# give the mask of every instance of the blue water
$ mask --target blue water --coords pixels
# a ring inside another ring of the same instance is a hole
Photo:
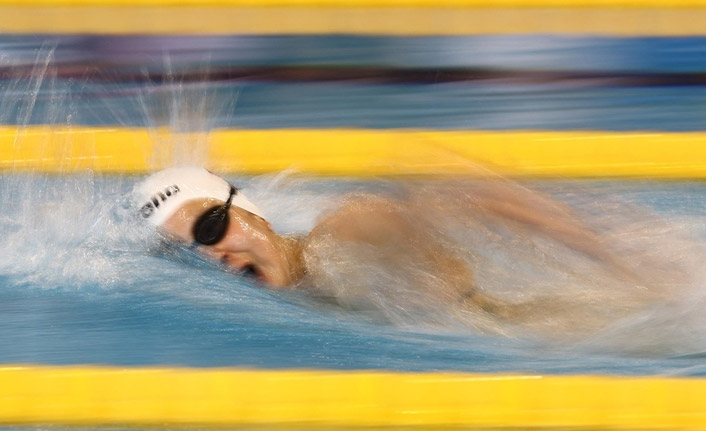
[[[629,337],[642,332],[632,323],[616,319],[607,331],[585,338],[547,341],[534,337],[486,335],[461,325],[393,324],[377,318],[316,301],[299,292],[266,290],[191,256],[168,259],[151,254],[142,229],[134,224],[123,201],[135,178],[81,176],[28,178],[15,175],[3,178],[3,197],[34,190],[19,206],[4,205],[0,213],[3,222],[2,259],[0,266],[0,362],[12,363],[219,366],[279,368],[381,369],[396,370],[459,370],[485,372],[590,373],[704,375],[703,356],[706,351],[706,323],[698,306],[704,305],[701,283],[683,292],[682,301],[665,307],[648,307],[633,316],[642,319],[649,335],[645,338]],[[679,227],[706,239],[706,190],[701,183],[582,183],[537,183],[533,185],[569,202],[576,190],[649,207]],[[333,180],[289,180],[285,186],[272,177],[231,178],[261,204],[279,232],[305,232],[311,227],[320,208],[351,191],[379,191],[380,184]],[[610,330],[627,333],[628,344],[618,343]],[[665,260],[672,240],[665,236]]]
[[[315,83],[308,84],[264,83],[231,83],[208,86],[220,96],[238,103],[223,114],[210,118],[216,127],[260,128],[326,128],[345,127],[381,129],[394,128],[519,130],[525,129],[574,130],[584,129],[625,131],[634,130],[685,131],[702,130],[706,112],[706,87],[606,88],[578,88],[559,85],[501,86],[469,84],[411,85],[386,85]],[[121,85],[117,92],[106,98],[99,89],[71,113],[73,124],[112,125],[116,122],[115,106],[123,106],[131,100],[135,92]],[[30,122],[39,123],[47,116],[41,98]],[[117,119],[124,125],[143,126],[144,118]],[[192,91],[202,91],[197,84]]]
[[[706,67],[706,37],[601,37],[589,35],[543,35],[539,34],[426,37],[362,36],[354,35],[267,35],[155,36],[127,35],[123,36],[79,35],[0,35],[0,65],[33,66],[37,49],[54,48],[57,65],[90,64],[92,69],[110,69],[122,73],[144,70],[166,71],[165,54],[171,56],[170,68],[183,68],[208,63],[209,67],[278,65],[299,66],[325,65],[330,66],[381,66],[397,68],[467,68],[501,70],[586,71],[661,73],[703,72]],[[74,74],[80,76],[83,71],[74,69]]]
[[[702,182],[540,182],[527,185],[586,212],[621,234],[636,240],[664,262],[677,262],[691,277],[669,298],[610,320],[602,330],[576,337],[559,331],[548,338],[517,327],[501,327],[503,334],[489,334],[459,322],[391,321],[385,313],[363,313],[323,303],[299,292],[262,289],[190,254],[168,259],[152,254],[148,232],[135,223],[124,201],[138,177],[103,176],[87,172],[67,176],[3,173],[0,181],[0,363],[159,365],[507,372],[706,375],[705,275],[700,269],[706,241],[706,188]],[[616,39],[538,37],[436,38],[426,39],[333,37],[141,39],[139,55],[128,55],[125,49],[137,43],[129,38],[76,37],[47,42],[45,37],[12,37],[0,40],[0,64],[31,67],[27,72],[0,80],[0,122],[9,124],[110,125],[151,126],[171,125],[182,130],[205,130],[215,127],[271,128],[294,127],[331,127],[485,129],[704,130],[705,86],[671,87],[592,86],[585,83],[546,82],[542,84],[462,83],[429,85],[357,83],[312,83],[231,81],[182,83],[168,78],[171,72],[201,65],[204,46],[210,47],[212,64],[381,64],[395,67],[450,66],[561,70],[688,72],[704,70],[704,38]],[[321,211],[352,191],[376,192],[396,185],[386,182],[271,176],[232,179],[263,209],[279,232],[308,232]],[[100,67],[100,60],[109,59],[126,70],[158,68],[168,75],[158,82],[133,82],[101,70],[100,80],[61,75],[60,66]],[[495,281],[495,288],[515,296],[543,289],[543,272],[521,267],[533,275],[532,282],[518,277],[516,286]],[[506,258],[492,268],[503,281],[522,265]],[[548,257],[561,262],[563,251],[551,244],[542,244]],[[532,247],[524,245],[527,266],[541,269]],[[590,302],[593,285],[574,303]],[[178,51],[167,58],[158,54],[165,46]],[[489,244],[518,249],[516,242]],[[493,273],[480,271],[491,286]],[[578,260],[579,268],[589,268],[591,263]]]
[[[394,128],[519,130],[526,129],[567,130],[613,130],[702,131],[706,113],[706,87],[581,87],[558,84],[530,85],[504,85],[461,83],[430,85],[403,85],[324,83],[264,83],[230,82],[185,84],[179,88],[185,98],[210,94],[211,111],[208,122],[211,127],[265,128],[330,128],[345,127],[381,129]],[[143,94],[145,85],[122,83],[78,83],[72,80],[52,79],[51,84],[42,88],[36,100],[22,91],[12,91],[11,85],[0,81],[0,95],[14,101],[6,105],[0,117],[13,124],[69,123],[76,125],[95,125],[154,126],[154,115],[142,114],[158,112],[175,91],[168,85],[153,85],[150,90],[153,94],[145,104],[135,96]],[[34,108],[27,119],[23,106],[22,100],[34,102]]]
[[[706,117],[706,85],[678,86],[680,73],[703,73],[706,69],[706,38],[620,38],[525,36],[496,36],[445,38],[317,37],[313,36],[189,37],[5,36],[0,37],[0,122],[14,124],[48,124],[152,126],[170,122],[160,116],[178,91],[183,98],[201,99],[207,94],[208,123],[202,127],[277,128],[365,128],[611,130],[701,131]],[[358,66],[384,67],[400,71],[416,66],[444,72],[445,68],[475,68],[494,71],[539,72],[540,82],[507,79],[423,84],[375,82],[374,78],[336,82],[290,82],[283,80],[222,79],[210,82],[192,81],[182,83],[177,76],[184,74],[207,77],[209,72],[247,66],[295,66],[300,68]],[[633,80],[610,80],[614,74],[665,74],[672,77],[672,85],[645,85]],[[584,79],[552,79],[553,74],[567,72],[592,72]],[[34,74],[42,77],[38,92],[28,91],[27,81]]]

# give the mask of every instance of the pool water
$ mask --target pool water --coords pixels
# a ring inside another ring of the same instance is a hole
[[[459,324],[432,324],[424,319],[393,324],[383,318],[317,302],[299,292],[267,290],[191,255],[167,259],[150,253],[143,227],[137,226],[123,202],[136,178],[84,176],[53,177],[12,175],[3,178],[2,196],[12,196],[16,205],[4,205],[0,217],[3,222],[0,300],[2,316],[0,361],[8,363],[153,365],[415,370],[459,370],[481,372],[652,374],[700,375],[704,372],[701,355],[706,351],[706,323],[703,317],[703,278],[682,292],[678,300],[649,307],[612,323],[604,330],[580,340],[559,335],[549,340],[516,334],[505,336],[484,334]],[[231,178],[269,214],[278,232],[306,232],[313,224],[319,210],[350,191],[377,191],[380,184],[338,180],[283,179],[271,177]],[[703,210],[706,193],[701,183],[553,183],[533,184],[571,202],[571,190],[591,191],[595,197],[616,198],[648,208],[680,231],[706,238]],[[663,258],[672,260],[673,244],[667,235]]]
[[[701,182],[603,181],[548,181],[523,184],[570,205],[610,229],[614,237],[627,236],[661,262],[673,263],[688,274],[688,281],[676,283],[671,297],[607,319],[604,327],[575,337],[558,330],[549,337],[509,325],[487,332],[465,322],[420,316],[397,320],[384,309],[374,314],[325,303],[300,292],[268,290],[227,272],[195,255],[177,253],[169,258],[151,253],[154,244],[145,228],[135,222],[127,200],[139,177],[102,175],[88,172],[60,176],[6,172],[0,178],[0,363],[155,365],[214,367],[302,368],[496,372],[704,375],[706,348],[706,275],[701,268],[706,238],[706,188]],[[101,80],[62,75],[60,65],[77,52],[30,43],[25,47],[14,44],[31,67],[27,75],[0,80],[0,122],[10,124],[170,126],[180,130],[206,130],[216,127],[270,128],[289,127],[317,128],[340,127],[461,129],[564,129],[689,131],[703,129],[704,86],[587,86],[585,81],[529,83],[468,82],[435,84],[352,82],[181,81],[174,79],[135,81],[104,73]],[[278,232],[309,232],[324,208],[335,206],[348,192],[378,192],[399,186],[393,181],[306,178],[285,174],[230,179],[264,210]],[[500,256],[491,267],[503,279],[512,280],[516,271],[533,276],[529,291],[522,276],[506,283],[493,282],[489,268],[478,268],[489,284],[515,298],[542,291],[565,296],[556,286],[556,277],[577,277],[567,265],[548,275],[541,263],[544,258],[575,264],[589,280],[567,292],[582,292],[572,304],[590,303],[596,308],[591,261],[564,255],[565,249],[541,241],[522,244],[520,255],[528,258],[524,269],[509,265],[511,255]],[[573,50],[551,38],[532,41],[555,50],[542,51],[556,70],[576,65]],[[682,63],[675,71],[666,67],[677,49],[665,42],[662,60],[640,66],[661,73],[679,73],[703,67],[699,61]],[[607,46],[593,45],[605,71],[630,70],[611,55],[616,41],[603,41]],[[533,62],[515,64],[511,52],[491,58],[494,65],[530,68]],[[472,52],[486,45],[468,38],[455,41]],[[505,236],[480,251],[517,245]],[[416,58],[400,56],[394,67],[407,67]],[[700,54],[702,39],[683,40]],[[636,40],[631,52],[638,53],[651,41]],[[442,65],[460,66],[444,57],[434,58]],[[385,55],[360,57],[381,62]],[[370,294],[385,294],[382,284]],[[333,38],[332,47],[346,41]]]

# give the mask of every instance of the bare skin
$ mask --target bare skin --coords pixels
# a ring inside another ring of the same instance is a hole
[[[323,238],[331,239],[336,243],[356,243],[370,245],[377,251],[382,264],[393,271],[403,271],[411,265],[423,268],[430,277],[423,280],[417,280],[419,289],[437,290],[438,294],[457,303],[472,299],[482,307],[481,296],[477,295],[473,274],[461,257],[445,246],[444,240],[432,234],[426,221],[415,216],[407,202],[372,196],[362,196],[347,200],[345,205],[323,219],[310,233],[304,245],[304,255],[314,254],[317,243]]]
[[[579,221],[568,208],[539,194],[530,192],[510,183],[498,181],[484,183],[460,202],[452,202],[441,193],[423,194],[414,199],[395,200],[371,196],[361,196],[350,199],[337,210],[323,218],[308,236],[296,237],[277,235],[266,220],[239,208],[231,207],[229,211],[230,222],[224,239],[215,245],[197,247],[206,255],[239,271],[249,271],[263,284],[274,287],[294,286],[306,277],[316,281],[315,268],[307,268],[307,256],[314,254],[318,243],[324,239],[330,239],[338,243],[351,243],[369,245],[379,252],[384,265],[403,269],[411,262],[425,269],[430,276],[425,281],[420,280],[419,289],[442,289],[444,297],[469,307],[474,307],[504,318],[513,318],[526,313],[527,304],[512,305],[504,304],[477,289],[472,272],[464,260],[452,250],[428,228],[429,219],[415,216],[436,209],[462,208],[477,215],[504,221],[507,225],[530,229],[604,263],[625,278],[638,278],[633,272],[603,246],[598,236]],[[164,230],[188,242],[193,242],[192,225],[208,209],[223,202],[212,199],[200,199],[187,202],[161,226]]]

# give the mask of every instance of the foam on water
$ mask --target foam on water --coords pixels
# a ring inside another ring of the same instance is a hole
[[[136,223],[128,201],[129,191],[139,178],[102,176],[88,172],[57,176],[35,173],[6,173],[1,176],[0,243],[0,295],[5,297],[1,360],[64,363],[99,362],[153,364],[285,366],[351,368],[430,369],[579,372],[646,372],[703,373],[689,358],[671,362],[674,355],[694,355],[706,351],[706,298],[703,245],[706,232],[702,211],[706,198],[699,184],[538,183],[527,187],[508,182],[510,188],[530,196],[550,195],[567,205],[587,226],[598,232],[600,243],[617,256],[637,278],[625,277],[604,261],[561,244],[539,231],[512,225],[478,211],[469,211],[461,198],[471,199],[486,188],[484,181],[432,180],[413,184],[304,179],[292,174],[231,179],[269,215],[277,231],[303,233],[312,229],[321,213],[338,206],[348,192],[394,196],[413,193],[436,196],[437,202],[419,217],[419,228],[443,238],[454,251],[464,256],[481,290],[524,311],[518,318],[499,318],[488,313],[452,305],[436,292],[417,290],[418,285],[438,286],[431,270],[412,261],[392,272],[366,251],[331,242],[319,249],[320,255],[336,257],[322,262],[329,279],[326,302],[306,292],[269,290],[236,277],[200,257],[186,253],[167,259],[150,251],[156,246],[149,228]],[[214,110],[233,110],[234,100],[220,101],[212,87],[165,82],[136,93],[131,103],[113,107],[110,99],[102,101],[118,122],[131,123],[131,115],[144,116],[155,130],[168,125],[178,132],[199,131],[181,140],[157,141],[160,152],[154,156],[165,166],[203,161],[210,119]],[[51,73],[49,49],[29,80],[8,80],[3,106],[19,93],[25,96],[16,118],[0,118],[4,122],[28,125],[38,96],[43,91],[54,97],[47,123],[70,124],[73,107],[80,102],[80,93],[57,91],[61,85]]]

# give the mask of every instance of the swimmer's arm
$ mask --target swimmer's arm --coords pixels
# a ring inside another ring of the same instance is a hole
[[[529,227],[569,247],[600,260],[613,260],[613,256],[606,251],[599,236],[582,222],[578,216],[567,206],[543,195],[514,183],[502,181],[489,181],[472,190],[472,202],[481,212]]]
[[[641,276],[628,266],[622,258],[614,253],[604,244],[599,235],[581,221],[580,217],[573,212],[568,206],[532,190],[526,188],[514,183],[503,181],[495,181],[483,185],[482,189],[478,191],[474,202],[481,211],[529,227],[573,249],[610,266],[617,273],[634,280],[640,280]]]

